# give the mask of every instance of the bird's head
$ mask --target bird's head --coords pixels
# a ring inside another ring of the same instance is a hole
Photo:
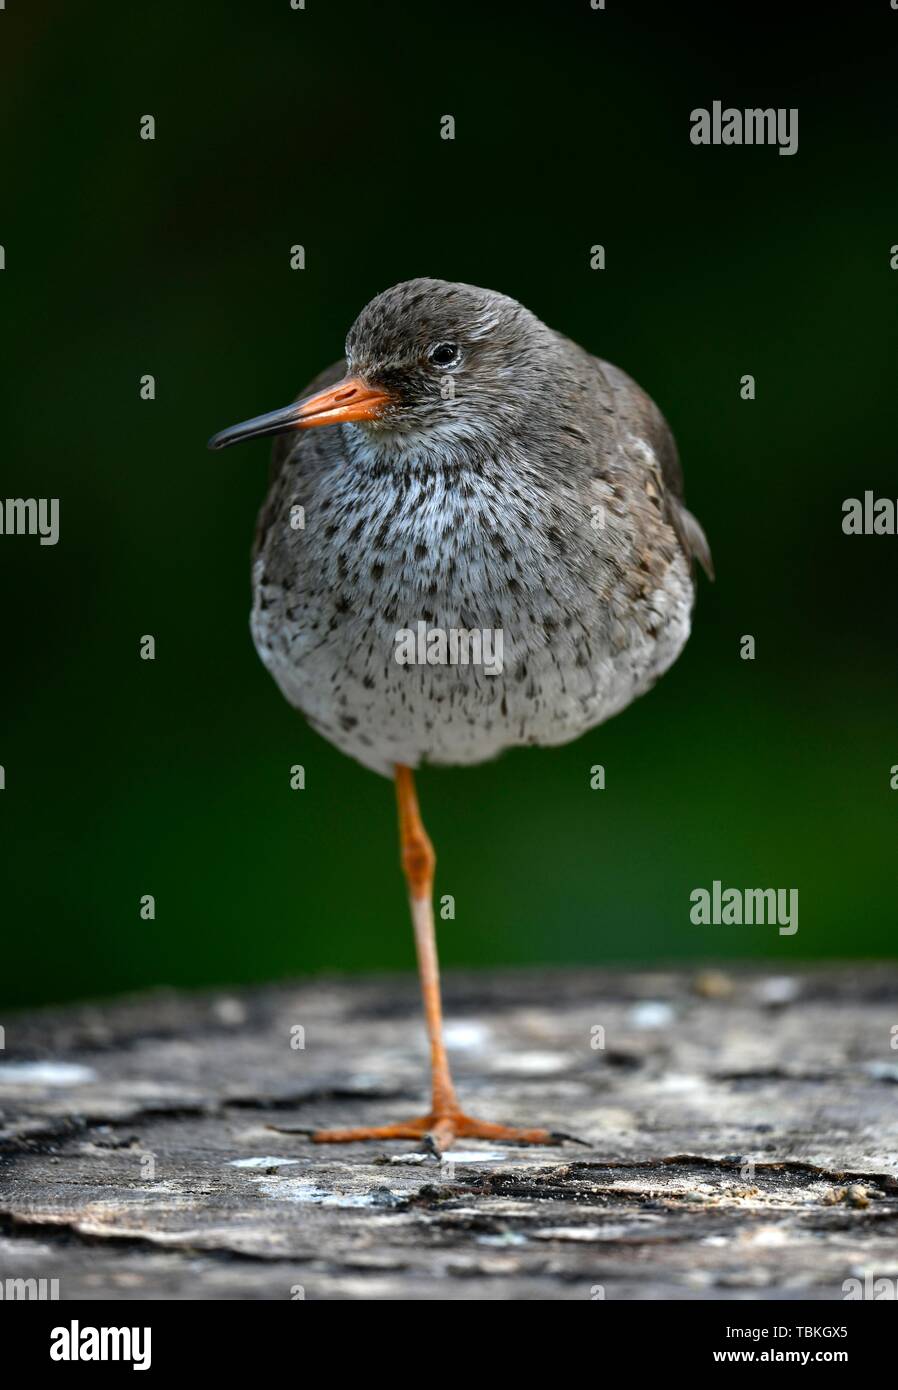
[[[334,424],[348,424],[359,430],[372,447],[447,449],[460,442],[484,442],[504,436],[540,402],[542,381],[550,372],[554,335],[524,307],[506,296],[471,286],[424,278],[401,283],[375,297],[359,315],[346,338],[346,376],[335,385],[278,410],[223,431],[209,442],[216,449],[248,438]]]

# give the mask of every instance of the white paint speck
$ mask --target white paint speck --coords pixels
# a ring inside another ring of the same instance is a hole
[[[864,1065],[863,1070],[874,1079],[898,1082],[898,1063],[879,1061],[872,1061]]]
[[[213,1011],[217,1019],[224,1024],[237,1027],[247,1021],[247,1011],[245,1005],[237,998],[223,996],[214,1001]]]
[[[503,1161],[508,1157],[506,1152],[499,1150],[468,1151],[464,1150],[450,1149],[442,1161],[442,1166],[449,1166],[456,1164]]]
[[[631,1026],[640,1030],[652,1030],[667,1027],[675,1021],[675,1012],[670,1003],[663,1001],[641,1001],[633,1006],[628,1013],[628,1021]]]
[[[490,1036],[490,1030],[484,1023],[474,1020],[454,1020],[444,1024],[444,1040],[447,1047],[457,1049],[472,1049],[482,1047],[488,1043]]]
[[[799,994],[799,983],[795,978],[772,976],[758,982],[753,991],[756,999],[762,1004],[773,1005],[782,1005],[792,1002]]]
[[[527,1075],[546,1075],[558,1073],[568,1069],[570,1059],[564,1052],[533,1051],[513,1053],[505,1052],[493,1056],[490,1063],[492,1071]]]
[[[765,1247],[778,1247],[789,1243],[789,1233],[781,1227],[761,1227],[745,1234],[741,1239],[741,1243]]]
[[[660,1079],[657,1084],[659,1091],[676,1094],[707,1089],[707,1079],[701,1075],[691,1074],[669,1073]]]
[[[544,1240],[579,1242],[593,1242],[609,1238],[608,1229],[615,1233],[622,1229],[619,1224],[617,1226],[605,1228],[593,1225],[587,1225],[576,1227],[546,1227],[532,1232],[532,1238]]]
[[[45,1061],[33,1061],[31,1062],[8,1062],[0,1064],[0,1085],[71,1086],[90,1083],[97,1079],[97,1074],[93,1069],[76,1063]]]
[[[391,1156],[389,1162],[394,1165],[411,1164],[424,1164],[433,1165],[434,1172],[439,1174],[444,1181],[450,1172],[453,1164],[468,1164],[498,1162],[517,1160],[521,1157],[521,1151],[516,1149],[513,1153],[497,1149],[493,1150],[486,1149],[469,1151],[452,1148],[439,1160],[439,1168],[435,1164],[433,1154],[419,1150]]]
[[[270,1168],[297,1164],[301,1160],[269,1156],[252,1157],[228,1161],[228,1165],[240,1168]]]

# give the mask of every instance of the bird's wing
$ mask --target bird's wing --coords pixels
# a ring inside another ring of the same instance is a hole
[[[683,475],[676,444],[671,430],[660,411],[653,404],[653,411],[658,423],[647,441],[652,445],[659,460],[668,521],[672,526],[688,558],[698,560],[709,579],[714,579],[713,562],[707,537],[697,518],[686,508],[683,498]]]
[[[614,402],[618,425],[642,439],[652,450],[658,462],[660,488],[665,518],[674,531],[688,560],[698,560],[710,580],[715,577],[709,544],[701,524],[685,506],[683,495],[683,474],[674,437],[662,413],[652,400],[626,373],[599,359],[595,359]]]

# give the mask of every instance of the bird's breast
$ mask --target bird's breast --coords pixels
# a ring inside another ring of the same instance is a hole
[[[290,470],[276,483],[254,567],[253,635],[260,654],[284,692],[332,742],[379,771],[396,761],[478,761],[513,742],[563,742],[623,706],[661,663],[671,664],[687,633],[692,589],[684,562],[671,583],[634,595],[621,556],[629,542],[623,530],[591,525],[590,500],[574,487],[547,486],[539,471],[520,458],[495,458],[488,469],[445,468],[365,473],[351,467]]]

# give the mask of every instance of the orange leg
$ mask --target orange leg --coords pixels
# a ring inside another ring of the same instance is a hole
[[[422,1139],[433,1152],[442,1153],[459,1137],[534,1144],[555,1143],[571,1137],[539,1128],[520,1128],[479,1121],[468,1116],[459,1108],[443,1040],[441,997],[432,900],[435,859],[434,849],[422,823],[411,768],[397,765],[396,779],[402,864],[408,886],[425,1015],[430,1046],[432,1092],[431,1109],[426,1115],[392,1125],[315,1131],[311,1137],[316,1143],[392,1139]]]

